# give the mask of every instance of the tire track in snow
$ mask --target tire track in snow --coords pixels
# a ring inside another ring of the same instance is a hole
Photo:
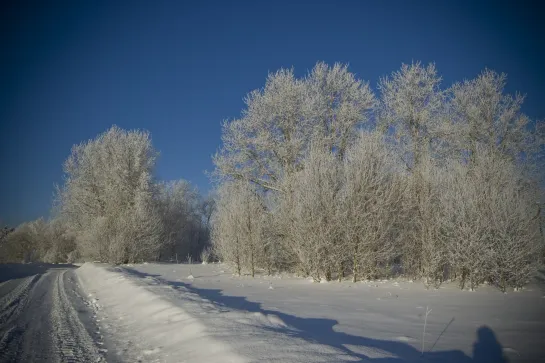
[[[0,299],[0,325],[5,324],[11,317],[15,318],[22,310],[26,306],[26,302],[28,301],[29,292],[39,279],[40,277],[39,275],[35,275],[26,278],[9,293]]]
[[[23,331],[19,327],[15,326],[11,326],[3,335],[0,341],[0,362],[11,362],[15,361],[18,355],[19,349],[23,334]]]
[[[65,290],[64,276],[66,271],[59,273],[53,288],[53,304],[51,314],[51,318],[53,329],[53,340],[55,347],[55,352],[59,360],[63,362],[72,363],[97,362],[103,359],[90,336],[79,319],[77,313],[70,302]]]
[[[40,275],[35,275],[26,278],[7,294],[0,299],[0,327],[6,328],[0,339],[0,362],[9,362],[15,360],[18,354],[24,331],[16,324],[16,320],[27,304],[30,292],[40,278]]]

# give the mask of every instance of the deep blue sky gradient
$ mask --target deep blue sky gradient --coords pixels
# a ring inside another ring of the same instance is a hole
[[[534,118],[545,119],[545,75],[544,70],[545,46],[538,2],[466,1],[252,1],[137,1],[117,2],[107,1],[33,2],[13,1],[0,7],[0,163],[0,223],[17,224],[49,213],[54,183],[62,183],[62,163],[69,154],[72,145],[94,137],[114,124],[126,129],[143,128],[152,132],[154,145],[162,153],[157,167],[158,178],[167,180],[182,178],[189,180],[205,193],[211,188],[204,170],[212,170],[211,156],[220,146],[221,120],[238,117],[243,106],[243,98],[251,90],[262,87],[268,73],[282,67],[294,66],[297,74],[302,76],[318,61],[349,63],[351,70],[375,88],[379,78],[412,61],[435,62],[447,88],[454,81],[475,77],[485,67],[509,74],[508,91],[527,93],[524,111]]]

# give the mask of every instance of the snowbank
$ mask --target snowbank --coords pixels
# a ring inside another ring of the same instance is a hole
[[[112,268],[86,263],[77,270],[78,277],[83,288],[89,296],[95,310],[97,320],[115,342],[119,349],[118,354],[129,361],[194,362],[246,362],[246,359],[232,352],[229,346],[211,337],[204,325],[196,318],[188,314],[181,305],[176,305],[151,292]]]
[[[123,361],[166,362],[344,362],[359,361],[362,355],[354,354],[340,342],[326,342],[327,336],[321,336],[321,329],[317,329],[313,335],[287,324],[280,315],[270,311],[257,311],[249,305],[236,307],[230,306],[228,296],[221,303],[196,292],[188,284],[165,281],[156,275],[141,274],[129,267],[109,267],[105,265],[85,264],[78,271],[80,283],[87,292],[96,310],[99,323],[106,331],[107,337],[119,349],[117,353]],[[396,357],[383,349],[365,347],[373,350],[365,356],[385,357]],[[185,273],[183,278],[191,282],[197,278]]]

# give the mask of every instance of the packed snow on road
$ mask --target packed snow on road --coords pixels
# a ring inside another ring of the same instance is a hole
[[[105,343],[97,332],[98,328],[91,317],[93,310],[87,307],[86,301],[82,296],[75,273],[76,265],[23,264],[0,264],[0,362],[96,362],[106,360],[106,350],[100,346]]]

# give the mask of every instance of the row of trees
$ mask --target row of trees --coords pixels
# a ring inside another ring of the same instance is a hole
[[[212,203],[204,199],[185,181],[157,182],[154,177],[154,167],[157,154],[152,145],[149,133],[142,131],[125,131],[115,126],[95,139],[74,146],[70,155],[64,164],[65,179],[63,185],[57,188],[52,221],[46,222],[42,219],[22,224],[6,237],[1,247],[3,261],[21,261],[70,262],[81,259],[117,263],[129,263],[146,260],[167,260],[189,256],[196,258],[209,241],[209,225]]]
[[[447,89],[440,88],[440,79],[433,65],[410,64],[380,80],[377,98],[367,83],[360,81],[343,65],[318,63],[306,77],[298,80],[292,70],[281,70],[269,76],[264,88],[249,94],[241,118],[223,123],[223,146],[214,158],[219,186],[218,198],[212,233],[216,253],[224,260],[234,264],[238,272],[247,269],[253,275],[256,268],[297,270],[317,280],[339,278],[351,273],[353,281],[363,278],[379,278],[391,275],[395,269],[415,278],[423,278],[428,285],[436,285],[447,279],[458,279],[462,288],[468,284],[473,288],[486,281],[502,288],[522,286],[534,272],[544,251],[539,206],[542,196],[543,124],[530,119],[521,112],[523,97],[504,94],[505,75],[486,70],[475,79],[458,83]]]
[[[5,235],[0,245],[0,262],[27,262],[39,260],[45,262],[51,263],[72,261],[76,256],[74,252],[76,248],[74,236],[68,231],[63,223],[57,218],[50,221],[46,221],[42,218],[32,221],[23,223],[16,228],[10,230],[10,233]]]
[[[214,157],[218,184],[217,199],[203,199],[186,181],[156,182],[153,172],[157,154],[146,131],[125,131],[115,126],[95,139],[75,146],[64,165],[65,180],[57,189],[52,220],[27,222],[1,237],[0,254],[2,261],[40,260],[55,262],[83,259],[120,263],[148,260],[167,260],[188,255],[196,258],[212,237],[215,256],[234,265],[237,272],[294,270],[315,280],[341,278],[350,273],[352,281],[385,277],[398,271],[436,286],[446,279],[458,279],[462,288],[488,282],[503,288],[523,286],[543,258],[543,225],[538,202],[542,201],[543,123],[528,119],[521,111],[523,96],[504,94],[505,75],[486,70],[476,78],[442,90],[434,65],[408,64],[379,82],[377,95],[343,65],[318,63],[306,77],[296,78],[292,70],[281,70],[269,76],[264,88],[249,93],[241,119],[223,122],[222,147]]]

